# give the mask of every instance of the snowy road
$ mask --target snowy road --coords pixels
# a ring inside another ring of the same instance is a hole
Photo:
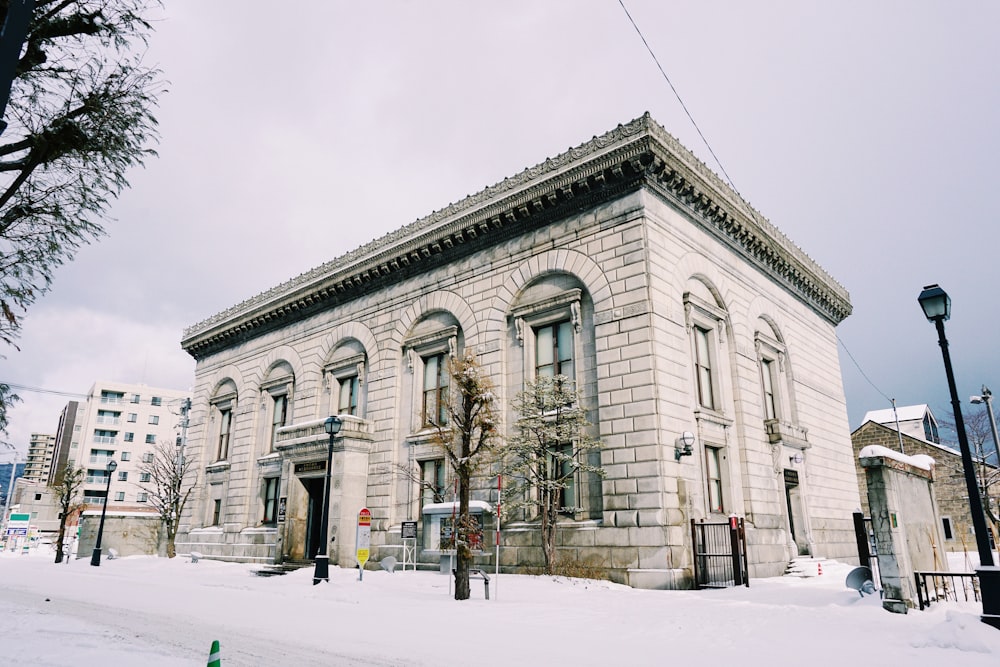
[[[604,582],[504,575],[487,602],[481,586],[473,587],[473,600],[457,603],[449,597],[449,578],[433,572],[368,572],[360,583],[355,570],[331,568],[331,583],[312,587],[308,569],[277,578],[254,577],[249,566],[206,561],[197,563],[144,557],[116,559],[94,569],[86,559],[59,566],[41,556],[0,556],[0,613],[4,619],[2,665],[85,666],[95,665],[204,666],[213,639],[221,642],[222,666],[399,665],[473,664],[479,667],[517,665],[632,666],[680,664],[836,667],[899,664],[911,667],[996,667],[1000,662],[1000,632],[980,623],[978,604],[936,605],[929,611],[896,616],[881,609],[878,597],[861,598],[842,584],[849,566],[824,564],[824,576],[805,579],[787,577],[752,581],[752,587],[710,591],[639,591]]]

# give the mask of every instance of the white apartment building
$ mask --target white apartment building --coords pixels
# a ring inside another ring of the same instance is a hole
[[[23,477],[32,482],[43,483],[47,482],[52,466],[56,439],[55,435],[36,433],[32,433]]]
[[[105,381],[98,381],[91,388],[85,400],[80,402],[68,459],[84,469],[83,502],[101,505],[107,496],[111,497],[110,509],[142,510],[148,503],[148,492],[140,488],[150,480],[141,471],[142,464],[152,460],[155,444],[159,442],[174,443],[180,432],[180,406],[189,395],[187,391]],[[108,484],[108,462],[115,460],[117,466]]]

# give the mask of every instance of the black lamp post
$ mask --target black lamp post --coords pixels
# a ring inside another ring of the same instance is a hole
[[[335,436],[341,430],[342,420],[339,416],[329,416],[324,423],[325,431],[329,434],[328,453],[325,475],[325,479],[322,510],[322,515],[319,538],[319,551],[315,558],[315,567],[313,581],[313,586],[322,581],[329,581],[328,528],[332,461]]]
[[[110,485],[113,474],[117,467],[116,461],[111,460],[107,464],[107,481],[105,502],[102,509],[96,543],[92,556],[91,563],[92,566],[100,566],[102,539],[106,513],[108,503],[110,499]]]
[[[994,566],[983,508],[961,410],[943,322],[950,318],[951,299],[943,289],[935,284],[925,287],[918,298],[925,315],[936,326],[946,372],[969,498],[972,519],[981,564],[977,571],[979,576],[984,612],[981,618],[986,623],[1000,629],[1000,569]]]

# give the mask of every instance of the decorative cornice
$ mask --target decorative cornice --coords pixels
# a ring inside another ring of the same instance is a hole
[[[238,304],[186,329],[181,346],[196,358],[330,306],[350,300],[377,286],[407,277],[417,271],[501,241],[559,217],[563,217],[644,186],[687,212],[693,220],[792,291],[835,324],[851,313],[848,292],[659,125],[647,114],[530,168]]]

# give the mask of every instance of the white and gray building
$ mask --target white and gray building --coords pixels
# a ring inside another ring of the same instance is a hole
[[[401,522],[420,521],[416,560],[429,565],[439,562],[438,511],[452,481],[428,427],[448,356],[473,351],[495,383],[507,425],[514,420],[509,406],[526,379],[553,366],[575,380],[589,414],[605,476],[575,480],[575,508],[559,525],[559,558],[601,570],[611,579],[638,587],[673,588],[690,586],[692,574],[691,520],[745,518],[751,576],[778,575],[797,554],[849,559],[856,554],[850,513],[860,505],[834,328],[852,311],[847,291],[647,115],[634,120],[194,325],[184,332],[182,346],[197,360],[188,455],[198,457],[198,481],[178,536],[178,549],[217,558],[265,563],[308,560],[317,553],[328,438],[322,422],[330,414],[342,414],[345,426],[334,442],[330,507],[331,562],[353,568],[357,512],[364,506],[372,511],[372,560],[401,555]],[[507,572],[541,564],[540,539],[531,517],[503,523],[501,565]],[[485,472],[474,495],[486,514],[496,505],[496,479]],[[689,456],[676,443],[684,431],[696,436]],[[478,559],[492,567],[489,548]]]

